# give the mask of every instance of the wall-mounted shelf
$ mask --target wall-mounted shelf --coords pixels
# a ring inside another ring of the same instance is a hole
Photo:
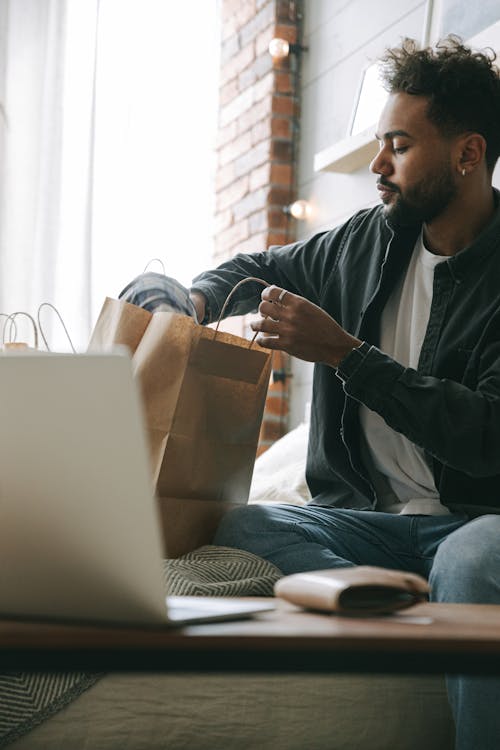
[[[378,149],[378,145],[374,135],[375,125],[374,126],[359,133],[353,136],[350,136],[319,152],[314,157],[314,172],[327,171],[345,173],[349,173],[361,168],[367,166],[377,153]]]

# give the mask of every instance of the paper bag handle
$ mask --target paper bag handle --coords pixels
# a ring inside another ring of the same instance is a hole
[[[148,269],[150,265],[154,262],[156,262],[161,266],[163,275],[166,276],[166,272],[164,263],[163,262],[160,258],[153,258],[148,261],[148,262],[144,268],[143,273],[144,275]]]
[[[2,343],[5,343],[5,328],[6,324],[10,321],[11,329],[14,328],[14,337],[15,337],[14,341],[17,337],[17,327],[13,318],[12,320],[10,315],[5,313],[0,313],[0,317],[4,318],[6,319],[3,325],[2,330]]]
[[[223,318],[224,313],[229,302],[231,298],[237,289],[242,285],[248,282],[256,282],[262,284],[265,288],[271,285],[264,280],[257,277],[248,277],[241,280],[233,287],[226,299],[222,308],[215,328],[214,335],[214,339],[216,338],[220,323]],[[250,342],[249,348],[251,348],[259,332],[256,332]]]
[[[54,305],[48,302],[42,302],[38,308],[37,317],[39,330],[47,350],[47,351],[51,351],[45,336],[44,333],[43,328],[40,317],[40,313],[43,307],[45,306],[49,307],[55,312],[59,319],[63,328],[70,345],[73,353],[76,354],[76,351],[65,324],[60,313]]]
[[[38,333],[36,323],[32,316],[28,313],[23,311],[18,311],[6,316],[6,320],[3,327],[2,344],[7,347],[9,346],[13,347],[16,345],[17,329],[15,322],[15,318],[19,315],[23,315],[29,318],[33,326],[34,340],[34,348],[38,350]],[[7,323],[10,323],[9,336],[9,341],[5,342]],[[12,339],[12,329],[14,329],[14,339]]]

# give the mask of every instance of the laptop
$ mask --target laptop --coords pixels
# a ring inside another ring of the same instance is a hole
[[[127,351],[100,354],[52,354],[21,352],[0,354],[0,617],[60,619],[147,626],[176,625],[192,622],[242,618],[274,608],[272,600],[263,604],[235,598],[167,596],[162,560],[164,548],[151,477],[140,399]]]

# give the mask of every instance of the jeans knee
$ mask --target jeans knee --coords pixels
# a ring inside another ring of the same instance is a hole
[[[224,515],[219,525],[214,538],[214,544],[222,546],[234,547],[242,549],[248,549],[248,543],[252,536],[261,529],[264,523],[264,507],[257,505],[247,505],[233,509]]]
[[[430,576],[431,600],[445,602],[483,603],[500,603],[500,516],[483,516],[469,522],[451,534],[441,543],[435,556]]]

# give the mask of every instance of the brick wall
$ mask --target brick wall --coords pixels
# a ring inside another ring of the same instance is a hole
[[[295,222],[282,210],[295,199],[295,171],[298,141],[299,102],[298,95],[299,58],[293,54],[281,61],[273,61],[267,48],[272,37],[281,37],[292,43],[300,42],[301,3],[296,0],[221,0],[221,58],[219,123],[217,151],[215,237],[215,262],[219,263],[239,252],[263,251],[273,244],[284,244],[295,239]],[[286,432],[288,409],[288,379],[282,377],[288,373],[289,362],[286,354],[276,353],[272,362],[276,376],[270,386],[259,449],[260,453]],[[225,328],[241,335],[248,335],[248,319],[231,319]]]

